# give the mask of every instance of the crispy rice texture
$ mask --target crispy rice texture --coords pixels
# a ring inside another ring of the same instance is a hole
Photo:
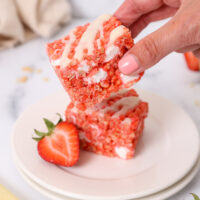
[[[67,121],[75,124],[79,130],[80,141],[82,149],[111,157],[118,157],[124,159],[129,159],[133,157],[135,153],[136,144],[141,136],[144,128],[144,121],[147,116],[148,110],[148,104],[140,100],[134,89],[122,90],[128,88],[141,79],[142,73],[135,77],[123,75],[118,68],[118,63],[121,58],[129,49],[133,47],[134,43],[129,29],[122,25],[121,22],[111,15],[102,15],[94,21],[85,25],[76,27],[66,36],[47,45],[47,52],[51,63],[62,84],[69,95],[72,103],[68,106],[65,113]]]
[[[111,157],[118,157],[124,159],[131,159],[134,155],[135,149],[139,139],[142,134],[144,127],[144,120],[147,116],[148,110],[148,104],[140,100],[138,96],[134,90],[128,90],[128,91],[121,93],[113,95],[109,98],[91,108],[88,108],[84,111],[79,109],[72,103],[67,107],[66,112],[66,119],[70,122],[75,124],[79,129],[80,141],[82,149],[100,154]],[[125,101],[120,104],[122,99],[128,99],[129,97],[128,106]],[[122,112],[123,109],[126,112]]]
[[[47,52],[51,63],[56,73],[65,89],[68,93],[72,101],[78,103],[80,108],[89,107],[100,102],[104,99],[109,97],[111,93],[116,92],[120,89],[129,87],[141,79],[142,74],[131,79],[127,76],[121,74],[118,68],[118,62],[123,55],[133,46],[133,41],[129,29],[123,26],[119,20],[112,16],[108,16],[96,30],[94,40],[91,41],[90,48],[86,45],[84,49],[84,44],[81,40],[84,36],[90,33],[89,28],[92,23],[77,27],[73,30],[65,37],[48,44],[47,47]],[[78,49],[82,56],[77,57],[76,54]],[[111,38],[115,38],[113,42]],[[80,51],[79,47],[83,47]],[[119,37],[113,37],[113,35],[117,36]],[[100,81],[94,81],[98,79]],[[92,46],[92,52],[91,49],[91,44]]]

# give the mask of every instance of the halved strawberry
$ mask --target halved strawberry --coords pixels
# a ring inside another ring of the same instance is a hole
[[[32,138],[37,141],[38,141],[38,147],[37,145],[39,155],[45,160],[52,163],[57,164],[55,165],[68,166],[66,167],[73,166],[78,161],[79,155],[79,141],[77,128],[72,124],[62,120],[61,117],[57,124],[53,123],[47,119],[44,118],[44,121],[48,129],[48,133],[41,132],[35,129],[35,133],[39,136],[41,137],[37,138]]]
[[[196,58],[192,52],[186,52],[188,53],[184,53],[185,58],[189,69],[195,71],[199,71],[200,69],[200,60]]]

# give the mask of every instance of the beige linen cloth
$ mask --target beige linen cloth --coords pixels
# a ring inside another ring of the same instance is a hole
[[[69,4],[67,0],[0,0],[0,50],[2,49],[11,47],[17,44],[22,43],[32,38],[37,35],[45,37],[49,37],[59,30],[62,25],[67,23],[70,19],[71,14],[70,13],[70,8]]]

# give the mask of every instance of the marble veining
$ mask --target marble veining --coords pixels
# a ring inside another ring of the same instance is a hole
[[[19,88],[14,89],[11,94],[12,95],[8,96],[8,111],[11,117],[16,120],[16,119],[19,115],[21,110],[20,107],[20,103],[25,94],[25,92],[23,88],[21,87],[17,87]]]

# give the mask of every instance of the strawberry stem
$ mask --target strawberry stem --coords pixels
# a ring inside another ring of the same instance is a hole
[[[38,142],[44,137],[41,138],[38,138],[32,137],[32,139]]]
[[[39,131],[35,129],[34,130],[35,134],[40,137],[37,138],[35,137],[31,138],[38,142],[39,141],[44,138],[44,137],[49,136],[53,133],[54,128],[61,122],[63,121],[63,120],[60,114],[59,113],[55,113],[59,116],[59,119],[57,123],[55,124],[49,120],[45,118],[43,118],[45,124],[48,130],[48,131],[47,133]]]
[[[193,196],[194,200],[200,200],[200,199],[196,194],[192,193],[190,194]]]
[[[46,133],[38,131],[39,130],[34,129],[34,133],[35,131],[36,135],[41,136],[41,137],[46,135]]]
[[[63,121],[63,120],[60,113],[55,113],[59,116],[59,120],[56,125]]]
[[[54,123],[45,118],[43,118],[44,121],[48,129],[49,134],[51,131],[52,133],[52,129],[53,130],[55,126]]]

